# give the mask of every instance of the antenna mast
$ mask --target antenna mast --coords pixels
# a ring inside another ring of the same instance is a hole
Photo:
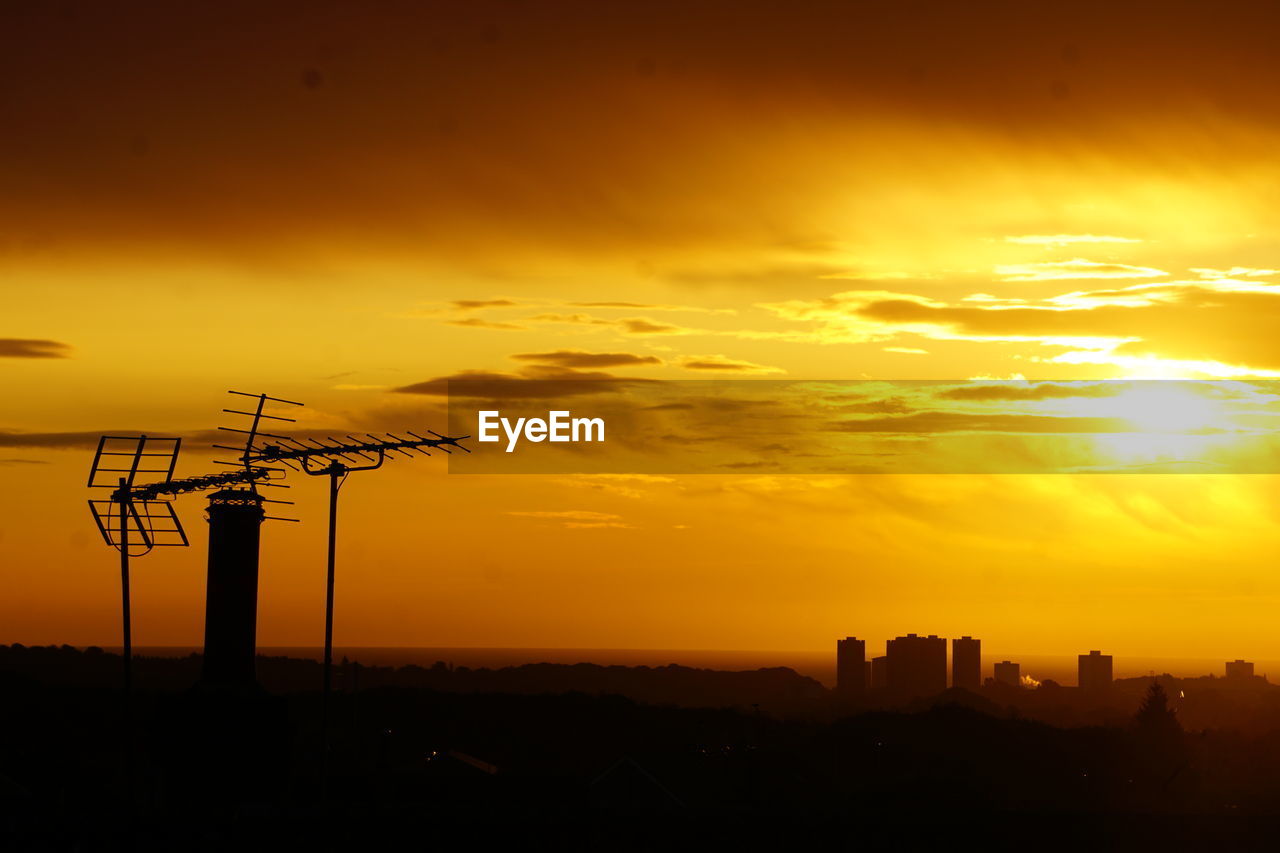
[[[258,530],[261,520],[298,521],[263,514],[262,503],[292,503],[265,499],[258,494],[259,486],[288,487],[274,481],[292,470],[329,479],[329,509],[321,752],[321,799],[325,796],[327,780],[328,712],[332,678],[332,649],[338,492],[351,472],[375,470],[398,456],[430,455],[427,448],[470,450],[459,443],[470,436],[448,437],[428,430],[429,437],[407,431],[408,438],[393,434],[298,439],[262,430],[265,421],[295,423],[295,419],[267,412],[268,403],[297,407],[303,404],[262,394],[228,392],[255,400],[250,409],[223,409],[227,413],[251,418],[247,428],[219,426],[220,430],[245,436],[242,446],[213,445],[236,456],[216,463],[236,469],[221,473],[174,479],[181,438],[102,435],[92,464],[88,484],[91,489],[112,489],[108,498],[88,501],[93,518],[105,542],[120,552],[123,636],[124,748],[127,784],[132,785],[132,648],[130,598],[130,559],[160,546],[187,546],[189,542],[173,506],[173,499],[188,492],[219,489],[210,499],[210,540],[203,681],[237,686],[252,683],[256,633]],[[142,485],[134,481],[142,474],[160,477]]]
[[[229,413],[252,417],[249,429],[219,428],[248,436],[243,447],[215,446],[238,453],[238,462],[248,471],[260,465],[281,465],[308,475],[328,477],[329,493],[325,627],[324,635],[320,767],[321,801],[327,797],[327,777],[330,697],[332,690],[333,625],[338,503],[339,492],[350,473],[377,469],[397,454],[411,458],[416,454],[428,456],[427,448],[434,448],[450,454],[454,448],[470,453],[460,442],[471,436],[447,437],[426,429],[431,438],[406,430],[409,439],[389,432],[380,436],[366,432],[363,438],[348,434],[341,438],[330,436],[300,440],[286,436],[261,432],[262,418],[293,423],[295,419],[264,413],[267,400],[294,406],[303,404],[259,394],[229,391],[229,393],[258,399],[253,411],[223,409]]]
[[[181,446],[181,438],[102,435],[91,466],[88,482],[89,489],[113,489],[107,499],[89,499],[88,504],[99,531],[106,543],[120,552],[122,626],[123,744],[126,784],[131,790],[133,773],[132,742],[132,656],[130,558],[147,554],[155,547],[182,547],[190,544],[169,499],[182,493],[242,482],[254,483],[269,476],[269,469],[258,466],[231,473],[179,479],[172,478]],[[142,485],[134,482],[141,475],[158,475],[164,479]]]

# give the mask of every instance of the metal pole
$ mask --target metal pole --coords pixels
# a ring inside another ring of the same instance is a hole
[[[331,689],[332,648],[335,574],[337,510],[340,478],[345,472],[343,466],[335,462],[330,465],[328,471],[330,480],[326,603],[321,722],[320,797],[322,804],[327,796],[327,775],[329,744],[329,709]]]
[[[132,731],[132,659],[129,554],[129,521],[130,499],[127,494],[127,480],[120,477],[120,529],[119,534],[120,550],[123,638],[123,717],[125,789],[128,797],[132,799],[133,756]]]

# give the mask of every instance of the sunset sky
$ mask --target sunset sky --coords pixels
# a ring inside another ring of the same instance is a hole
[[[118,574],[84,506],[91,451],[100,432],[187,435],[180,474],[212,470],[208,439],[233,388],[303,401],[301,430],[443,429],[445,377],[856,380],[1268,379],[1280,377],[1280,61],[1274,47],[1280,12],[1262,3],[569,2],[156,3],[5,3],[0,16],[0,572],[0,642],[118,643]],[[907,632],[981,636],[988,648],[1049,654],[1104,648],[1118,660],[1178,656],[1280,659],[1276,557],[1280,486],[1274,475],[789,475],[758,469],[739,474],[453,475],[439,458],[352,477],[343,493],[336,635],[341,645],[824,650],[840,635],[882,639]],[[259,629],[262,645],[318,645],[323,626],[324,490],[320,480],[293,478],[296,523],[265,527]],[[135,562],[134,641],[140,645],[197,645],[202,635],[205,544],[202,497],[178,499],[193,547],[157,551]]]

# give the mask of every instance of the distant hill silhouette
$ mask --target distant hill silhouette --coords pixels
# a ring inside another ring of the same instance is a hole
[[[782,667],[735,672],[693,668],[674,664],[659,667],[581,664],[531,664],[493,669],[446,666],[365,666],[345,661],[335,667],[335,686],[341,690],[389,687],[424,688],[450,692],[535,694],[577,692],[620,695],[640,702],[697,707],[757,707],[768,712],[796,711],[820,703],[829,693],[819,681]],[[82,651],[70,646],[29,647],[0,645],[0,671],[19,674],[48,684],[111,687],[119,684],[120,657],[95,647]],[[134,679],[140,689],[182,690],[197,682],[200,672],[200,655],[181,657],[134,657]],[[302,692],[319,689],[322,665],[311,660],[282,657],[258,657],[258,680],[267,691],[279,693]]]
[[[573,692],[616,695],[651,704],[699,708],[737,708],[759,713],[829,719],[854,712],[870,710],[924,710],[940,702],[963,705],[991,714],[1006,714],[1012,709],[1022,716],[1060,726],[1125,725],[1141,704],[1153,680],[1160,684],[1183,727],[1190,731],[1225,728],[1258,734],[1280,728],[1280,688],[1261,677],[1242,679],[1161,676],[1119,679],[1103,694],[1089,694],[1048,681],[1036,690],[990,682],[976,693],[953,687],[939,696],[902,701],[874,691],[855,698],[840,697],[815,680],[783,666],[736,672],[677,666],[636,666],[540,663],[496,668],[452,666],[439,662],[432,666],[368,666],[345,660],[335,665],[334,684],[338,692],[400,686],[459,693],[553,694]],[[17,675],[49,685],[115,688],[120,682],[120,656],[95,647],[13,645],[0,645],[0,678]],[[134,656],[135,682],[141,690],[174,691],[188,689],[200,678],[201,656],[192,653],[182,657]],[[257,657],[258,682],[271,694],[315,692],[321,684],[321,664],[314,660],[275,656]]]

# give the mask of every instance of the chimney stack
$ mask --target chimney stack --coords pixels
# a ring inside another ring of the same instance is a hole
[[[243,489],[224,489],[209,495],[208,519],[210,527],[202,683],[207,686],[247,688],[255,685],[256,621],[258,582],[260,527],[265,515],[260,497],[252,491]]]

